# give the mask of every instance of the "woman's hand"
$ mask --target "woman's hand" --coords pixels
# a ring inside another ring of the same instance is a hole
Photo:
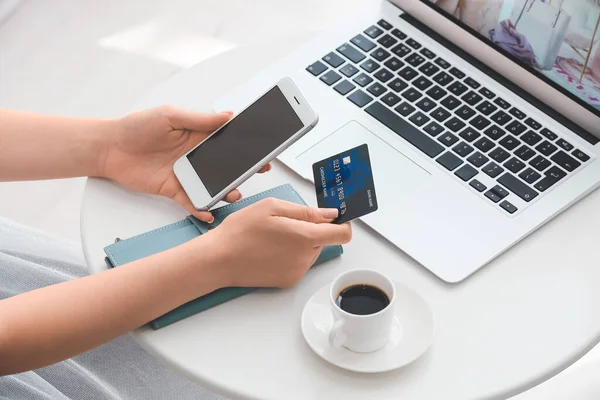
[[[203,250],[210,249],[213,271],[218,278],[221,287],[233,286],[244,287],[273,287],[286,288],[295,285],[312,265],[319,255],[323,246],[343,244],[351,241],[352,233],[350,224],[330,224],[338,214],[337,209],[319,209],[271,198],[263,200],[245,208],[227,217],[217,228],[185,245],[197,247],[194,241],[203,243]]]
[[[119,121],[118,128],[108,139],[105,148],[105,155],[101,157],[100,174],[116,181],[128,188],[141,192],[160,195],[173,199],[200,220],[211,222],[213,218],[210,212],[196,210],[172,170],[175,161],[228,121],[233,115],[229,112],[210,114],[189,111],[167,106],[162,106],[127,115]],[[240,192],[235,189],[226,196],[225,201],[234,202],[241,198]],[[261,172],[268,171],[271,165],[267,165]]]

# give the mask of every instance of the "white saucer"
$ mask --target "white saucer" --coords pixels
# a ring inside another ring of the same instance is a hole
[[[388,371],[405,366],[420,357],[429,347],[432,341],[435,331],[433,313],[423,298],[414,291],[401,283],[395,282],[397,296],[394,321],[388,344],[381,349],[371,353],[355,353],[343,347],[339,348],[331,347],[328,340],[329,332],[333,323],[329,299],[329,285],[322,287],[309,299],[304,308],[301,319],[302,332],[307,343],[315,353],[333,365],[351,371],[365,373],[376,373]]]

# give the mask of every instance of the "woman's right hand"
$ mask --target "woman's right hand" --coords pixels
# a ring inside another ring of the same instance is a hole
[[[338,214],[337,209],[318,209],[276,199],[268,198],[247,207],[229,216],[215,229],[197,239],[205,241],[203,249],[211,252],[211,258],[216,263],[214,271],[219,275],[222,286],[253,287],[274,287],[285,288],[293,286],[302,278],[318,257],[323,246],[344,244],[350,241],[352,236],[351,225],[347,223],[339,225],[330,223]]]

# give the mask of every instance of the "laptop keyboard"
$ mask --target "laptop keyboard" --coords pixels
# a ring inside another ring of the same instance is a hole
[[[381,20],[307,67],[307,71],[397,134],[453,174],[458,179],[509,214],[513,214],[519,210],[506,199],[510,193],[529,203],[590,160],[589,156],[470,77],[386,21]],[[489,188],[476,178],[484,174],[493,179],[494,184]]]

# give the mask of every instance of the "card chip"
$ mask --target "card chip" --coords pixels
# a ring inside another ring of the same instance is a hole
[[[351,157],[349,156],[347,156],[343,158],[343,164],[345,165],[350,164],[351,160]]]

